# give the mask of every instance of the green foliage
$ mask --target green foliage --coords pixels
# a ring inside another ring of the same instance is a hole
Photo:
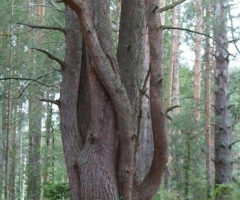
[[[211,200],[222,200],[220,199],[229,200],[239,200],[240,198],[240,194],[239,187],[237,185],[233,184],[220,184],[222,185],[218,185],[218,187],[213,191],[212,195]]]
[[[70,198],[70,191],[69,184],[64,182],[58,182],[56,183],[50,182],[44,184],[44,189],[43,196],[49,199],[50,200],[60,200],[64,198],[65,199]]]
[[[180,200],[182,199],[179,195],[178,193],[170,191],[164,190],[159,190],[152,200]]]

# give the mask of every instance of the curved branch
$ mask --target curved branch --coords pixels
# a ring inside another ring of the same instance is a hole
[[[168,108],[167,107],[166,113],[170,112],[171,111],[176,108],[181,107],[179,105],[176,105],[172,106]]]
[[[19,90],[18,92],[20,93],[18,97],[19,98],[20,98],[24,91],[30,86],[32,82],[29,83],[25,86],[20,89]],[[40,79],[45,76],[49,75],[55,72],[54,69],[53,71],[43,74],[39,76],[32,80],[30,81],[35,81],[36,83],[36,80]],[[44,83],[44,86],[48,87],[52,87],[53,86],[45,85]],[[41,84],[40,81],[39,84]]]
[[[208,34],[203,33],[199,32],[184,28],[178,27],[165,26],[161,26],[161,27],[164,31],[165,29],[168,30],[176,29],[177,30],[182,30],[188,32],[202,35],[208,37],[218,44],[223,50],[227,52],[227,54],[232,56],[235,57],[237,57],[232,54],[226,49],[217,41],[211,36]]]
[[[43,53],[47,55],[50,59],[54,60],[58,63],[59,63],[62,68],[66,67],[65,66],[65,65],[64,61],[63,61],[57,57],[48,52],[48,51],[37,48],[30,48],[32,49]]]
[[[240,140],[237,140],[233,142],[228,146],[231,147],[238,142],[240,142]]]
[[[0,78],[0,81],[9,80],[21,80],[32,81],[44,86],[51,87],[33,78],[29,78],[15,77],[7,77],[5,78]]]
[[[16,24],[23,25],[29,27],[33,29],[37,28],[38,29],[54,30],[57,30],[63,32],[65,35],[65,29],[60,27],[56,27],[46,26],[32,25],[34,24],[23,23],[20,22]]]
[[[187,0],[180,0],[178,1],[173,3],[162,8],[161,8],[158,10],[160,13],[168,10],[173,8],[182,3],[186,1]]]
[[[161,24],[161,20],[159,14],[155,12],[152,12],[151,8],[154,4],[157,5],[157,0],[146,0],[146,11],[149,34],[150,54],[151,71],[150,82],[150,98],[151,114],[153,135],[154,147],[154,153],[152,162],[151,167],[149,172],[142,182],[134,188],[133,193],[133,200],[142,200],[151,199],[154,195],[158,189],[161,181],[163,172],[168,159],[168,150],[167,137],[165,127],[165,113],[163,101],[163,62],[162,64],[163,56],[163,30],[157,27]]]

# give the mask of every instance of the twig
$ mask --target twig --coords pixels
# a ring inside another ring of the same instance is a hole
[[[24,88],[19,90],[18,92],[20,93],[18,97],[19,99],[23,93],[27,88],[28,87],[30,86],[32,82],[31,82],[27,84]],[[53,71],[43,74],[37,77],[33,80],[32,81],[40,79],[45,76],[49,75],[55,72],[54,69]],[[48,85],[47,85],[43,84],[47,87],[53,87]]]
[[[66,67],[65,66],[65,65],[64,61],[63,61],[57,57],[48,52],[48,51],[37,48],[30,48],[32,49],[43,53],[47,55],[50,59],[54,60],[58,63],[59,63],[62,68]]]
[[[49,87],[49,86],[33,78],[29,78],[15,77],[6,77],[4,78],[0,78],[0,81],[9,80],[23,80],[32,81],[42,85],[45,86]]]
[[[161,8],[158,10],[160,13],[168,10],[173,8],[182,3],[187,0],[180,0],[178,1],[173,3],[162,8]]]
[[[222,49],[226,51],[228,55],[230,55],[234,57],[237,57],[233,55],[234,54],[229,53],[229,51],[225,49],[222,45],[211,36],[208,34],[203,33],[195,31],[192,30],[179,27],[163,26],[160,27],[164,30],[167,29],[168,31],[168,29],[172,30],[173,29],[186,31],[192,33],[198,34],[208,37],[218,44]]]
[[[40,29],[55,30],[57,30],[63,32],[65,35],[65,29],[60,27],[45,26],[33,25],[34,24],[22,23],[18,23],[16,24],[27,26],[33,29],[35,28]]]
[[[38,99],[41,101],[51,103],[57,105],[59,108],[60,102],[59,100],[55,100],[42,98],[43,99]]]
[[[235,141],[228,146],[231,147],[235,144],[235,143],[240,142],[240,140],[237,140]]]
[[[179,105],[175,105],[173,106],[172,106],[166,109],[166,113],[170,112],[171,111],[176,108],[181,107]]]

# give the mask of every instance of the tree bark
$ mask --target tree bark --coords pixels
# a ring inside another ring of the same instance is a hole
[[[231,129],[230,110],[229,87],[229,77],[228,73],[229,55],[227,51],[228,47],[227,30],[227,11],[228,7],[226,2],[223,0],[219,0],[215,2],[215,16],[214,33],[214,37],[216,41],[216,48],[215,55],[216,63],[215,86],[216,84],[215,99],[215,113],[216,117],[215,126],[215,188],[220,184],[226,184],[232,182],[232,166],[231,141]],[[223,196],[218,199],[224,199]]]
[[[210,55],[211,51],[210,46],[210,40],[207,36],[206,40],[205,63],[205,113],[206,122],[205,124],[205,128],[206,148],[206,169],[207,189],[207,199],[211,199],[212,185],[212,177],[211,179],[212,171],[212,149],[211,151],[212,145],[211,126],[211,74]],[[210,16],[210,0],[208,0],[206,8],[206,15],[207,19],[206,32],[209,33],[210,31],[210,22],[209,24]]]
[[[152,124],[154,143],[154,154],[152,164],[149,172],[142,182],[137,186],[133,192],[133,199],[143,200],[152,198],[158,189],[161,181],[164,168],[167,162],[168,156],[167,140],[165,128],[165,112],[163,104],[163,40],[163,30],[159,27],[161,27],[161,21],[160,14],[155,12],[156,10],[155,8],[159,5],[159,1],[146,0],[146,14],[149,33],[150,55],[150,94],[151,116],[152,120]]]
[[[153,56],[154,66],[152,69],[151,98],[151,112],[153,117],[154,141],[155,152],[152,165],[149,173],[142,183],[137,186],[135,191],[133,187],[134,163],[136,133],[134,123],[136,119],[134,115],[135,107],[134,102],[137,98],[135,96],[138,92],[135,87],[131,90],[129,85],[129,91],[137,91],[132,94],[128,93],[128,89],[123,85],[118,67],[118,63],[114,54],[114,47],[111,38],[111,25],[109,7],[109,1],[105,0],[97,1],[88,1],[62,0],[76,12],[81,28],[84,41],[83,52],[80,52],[81,55],[75,55],[81,44],[76,48],[76,43],[80,33],[68,38],[68,34],[72,33],[70,26],[66,29],[66,36],[67,48],[65,62],[62,71],[62,80],[60,104],[61,126],[63,138],[64,149],[71,189],[72,199],[115,199],[122,198],[126,200],[137,199],[150,199],[158,189],[163,168],[166,163],[167,145],[164,124],[165,112],[163,108],[162,95],[162,68],[157,59],[161,58],[162,52],[162,30],[155,35],[151,40],[153,45],[153,40],[160,40],[159,45],[153,47]],[[86,104],[86,108],[90,108],[90,112],[85,120],[89,126],[80,127],[84,120],[76,110],[85,112],[83,106],[76,103],[85,102],[89,99],[89,104]],[[79,88],[83,89],[82,93],[87,97],[80,97],[81,90]],[[142,189],[146,191],[147,195],[142,196]],[[144,36],[144,30],[139,28],[143,38]],[[139,40],[143,44],[135,43],[140,47],[144,45],[143,41]],[[136,5],[143,6],[140,0]],[[68,73],[74,69],[77,73]],[[77,21],[72,19],[67,24],[73,22]],[[139,56],[145,51],[140,50]],[[81,73],[86,74],[87,77],[83,77]],[[131,62],[139,63],[134,60]],[[83,85],[86,80],[86,86]],[[160,142],[159,137],[163,139]],[[76,24],[71,27],[75,28]],[[155,53],[158,57],[154,57]],[[75,149],[74,153],[71,149]],[[78,77],[73,78],[73,75]]]
[[[60,93],[60,126],[62,134],[63,146],[68,177],[69,179],[72,199],[76,200],[80,199],[80,181],[78,165],[78,158],[80,154],[80,151],[83,147],[82,139],[80,135],[77,117],[78,116],[77,109],[78,97],[80,78],[81,65],[82,51],[82,40],[80,28],[76,14],[67,5],[65,11],[66,21],[65,34],[66,40],[65,63],[61,70],[62,78]]]
[[[195,56],[194,75],[194,91],[193,95],[194,111],[193,109],[194,118],[197,124],[201,123],[200,122],[200,111],[199,107],[200,99],[201,78],[201,41],[202,35],[200,34],[196,34],[195,43]],[[197,17],[195,29],[197,33],[198,32],[201,33],[202,31],[202,9],[201,0],[196,0],[196,9]],[[195,130],[196,135],[198,131],[199,130]]]
[[[117,57],[119,65],[121,76],[121,80],[126,89],[133,111],[134,129],[134,133],[138,138],[142,138],[140,127],[142,120],[140,112],[141,96],[140,91],[142,80],[143,80],[142,73],[144,66],[145,44],[146,23],[145,14],[144,0],[132,0],[134,1],[123,0],[121,6],[121,15],[120,22],[119,37],[117,53]],[[134,181],[136,185],[139,181],[140,176],[146,176],[141,174],[140,175],[141,165],[135,166],[135,174]],[[144,163],[139,163],[139,155],[134,162],[142,165]],[[148,172],[150,168],[146,168],[146,172]],[[140,150],[136,147],[136,151]],[[138,156],[139,152],[135,152]],[[142,145],[138,143],[137,145]]]

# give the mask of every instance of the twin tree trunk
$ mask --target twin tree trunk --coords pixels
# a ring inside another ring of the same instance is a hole
[[[59,104],[63,145],[71,191],[72,200],[86,199],[118,199],[122,197],[125,200],[135,199],[140,200],[151,199],[158,189],[160,184],[163,171],[168,155],[165,128],[165,111],[163,107],[163,69],[162,65],[163,59],[161,20],[159,13],[155,12],[159,5],[157,1],[151,0],[135,0],[131,1],[122,0],[119,41],[116,57],[112,37],[109,0],[87,1],[73,0],[62,0],[66,5],[66,25],[65,29],[66,43],[66,55],[65,60],[62,64],[62,79]],[[138,126],[141,80],[141,72],[144,62],[146,21],[148,25],[150,50],[150,98],[152,123],[154,143],[154,151],[153,160],[149,171],[143,181],[134,181],[136,158],[136,139],[139,133]]]

